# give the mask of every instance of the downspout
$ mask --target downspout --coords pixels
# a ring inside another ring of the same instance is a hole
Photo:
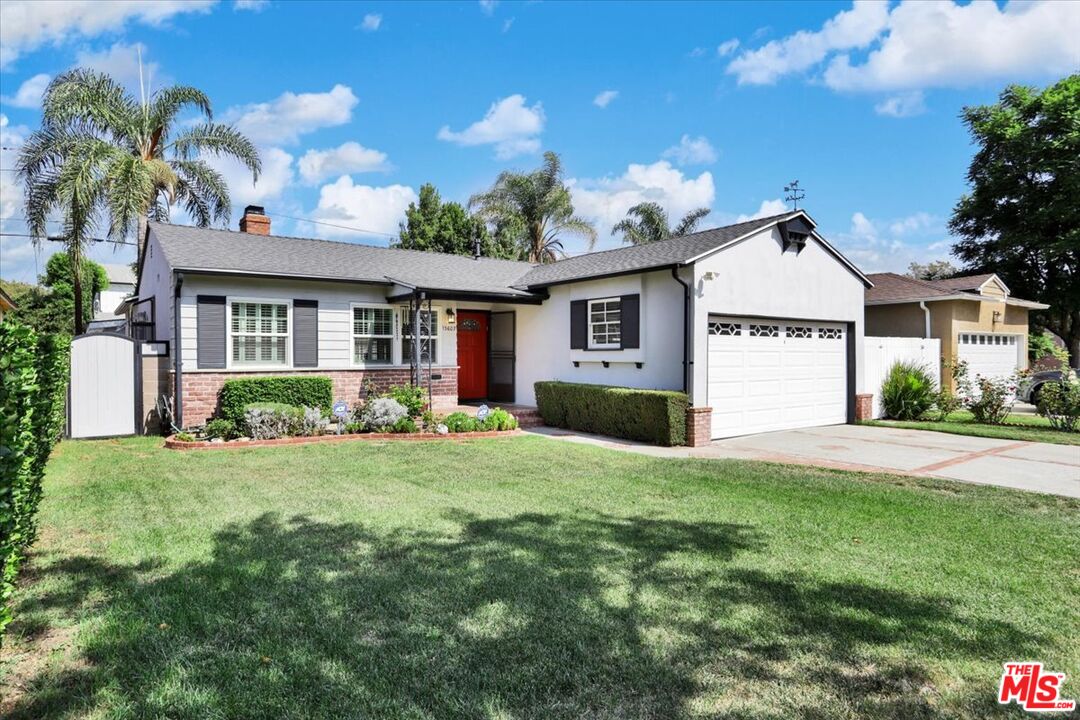
[[[173,318],[174,330],[174,336],[172,352],[174,369],[174,385],[173,422],[178,429],[183,429],[182,390],[182,367],[180,355],[181,351],[181,325],[180,321],[181,311],[181,290],[184,278],[182,274],[174,272],[174,314]],[[171,427],[166,429],[171,431]]]
[[[691,286],[678,275],[678,266],[672,266],[672,277],[683,286],[684,291],[683,314],[683,319],[682,328],[683,332],[682,353],[682,365],[683,369],[682,378],[682,392],[688,393],[689,353],[689,323],[690,319],[689,315],[691,298]]]
[[[926,306],[925,301],[919,301],[919,307],[924,311],[924,338],[929,339],[931,336],[931,317],[929,308]]]

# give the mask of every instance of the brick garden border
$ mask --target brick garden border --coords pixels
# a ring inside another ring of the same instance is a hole
[[[444,435],[433,433],[369,433],[292,437],[262,440],[217,442],[205,441],[184,441],[176,439],[174,434],[164,440],[164,448],[175,450],[236,449],[255,447],[282,446],[328,442],[361,441],[374,442],[389,441],[439,441],[507,437],[520,435],[521,431],[516,429],[507,431],[484,431],[460,433],[449,433]]]

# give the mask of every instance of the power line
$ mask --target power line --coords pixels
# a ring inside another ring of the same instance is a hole
[[[397,235],[354,227],[314,220],[310,219],[283,215],[275,213],[264,213],[268,216],[315,224],[369,234],[382,236],[394,239]]]
[[[39,240],[45,240],[55,242],[67,242],[67,238],[59,236],[50,236],[43,238],[39,236],[23,233],[18,233],[0,232],[0,236],[9,237],[21,237]],[[87,238],[87,242],[106,243],[111,243],[117,245],[135,246],[136,243],[124,241],[105,239],[107,238]]]

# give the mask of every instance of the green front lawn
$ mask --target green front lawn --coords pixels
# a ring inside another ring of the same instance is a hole
[[[1067,445],[1080,445],[1080,432],[1066,432],[1054,430],[1046,418],[1036,415],[1010,414],[1003,425],[989,425],[976,423],[971,413],[967,411],[958,411],[949,415],[945,421],[922,420],[916,421],[866,420],[863,424],[936,431],[971,436],[1033,442],[1043,442]]]
[[[1067,675],[1066,697],[1080,697],[1080,571],[1080,502],[1055,497],[943,482],[746,462],[657,459],[530,436],[463,443],[350,443],[185,453],[162,450],[158,439],[61,443],[50,464],[36,555],[27,569],[0,668],[0,715],[12,718],[855,718],[976,718],[1023,713],[996,705],[995,692],[1003,661],[1034,658]]]

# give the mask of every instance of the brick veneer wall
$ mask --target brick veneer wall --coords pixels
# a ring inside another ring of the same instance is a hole
[[[873,419],[873,394],[856,394],[855,413],[855,420],[858,422]]]
[[[216,372],[187,372],[182,375],[182,411],[184,427],[203,425],[217,411],[218,393],[227,379],[272,376],[290,376],[309,375],[329,377],[333,382],[335,400],[345,400],[351,407],[364,397],[364,384],[366,380],[372,381],[378,391],[384,391],[392,385],[402,385],[410,382],[410,371],[408,367],[402,368],[342,370],[294,370],[258,373]],[[437,407],[457,405],[457,367],[441,367],[432,369],[433,375],[441,375],[441,379],[432,380],[433,405]]]
[[[686,425],[687,445],[691,447],[700,447],[711,443],[711,407],[689,407],[686,414]]]

